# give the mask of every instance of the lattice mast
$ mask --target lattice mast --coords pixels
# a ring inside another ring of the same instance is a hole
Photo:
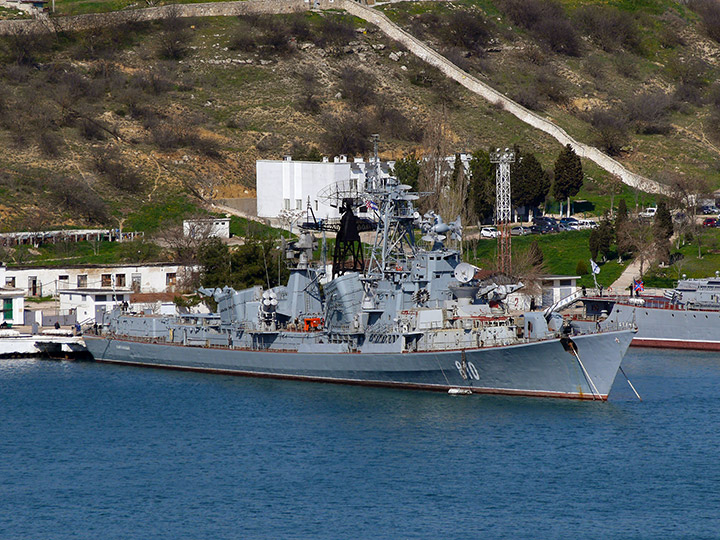
[[[497,163],[496,174],[496,221],[499,229],[498,244],[499,270],[503,273],[507,275],[511,274],[511,233],[510,228],[512,208],[511,203],[510,164],[515,161],[515,152],[506,147],[505,151],[498,148],[496,151],[491,153],[490,158],[491,163]]]

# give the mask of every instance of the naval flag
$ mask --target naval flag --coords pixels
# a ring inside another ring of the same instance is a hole
[[[371,210],[378,211],[379,209],[378,205],[373,201],[371,200],[367,200],[365,204],[365,205],[368,210]]]
[[[636,292],[643,292],[644,290],[644,284],[642,280],[637,280],[633,279],[633,290]]]
[[[590,258],[590,262],[593,275],[594,274],[598,274],[600,273],[600,269],[598,265],[591,259]]]

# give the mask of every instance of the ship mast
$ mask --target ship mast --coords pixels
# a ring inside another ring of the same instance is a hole
[[[386,272],[408,270],[407,259],[414,256],[417,250],[414,234],[414,222],[419,216],[411,202],[420,198],[420,194],[411,192],[412,186],[401,184],[393,177],[381,178],[380,162],[378,154],[378,135],[373,135],[374,149],[373,166],[369,168],[365,188],[368,207],[374,210],[378,219],[375,238],[371,253],[367,276],[379,278],[384,276]]]

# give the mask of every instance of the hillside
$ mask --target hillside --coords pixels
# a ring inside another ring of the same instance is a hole
[[[368,152],[370,133],[381,133],[383,158],[398,158],[424,149],[440,131],[448,152],[517,144],[549,167],[561,148],[553,139],[530,128],[497,106],[487,103],[412,56],[371,25],[336,11],[277,15],[183,19],[172,17],[160,22],[131,22],[119,27],[72,33],[49,32],[41,36],[17,35],[2,38],[2,65],[0,69],[0,231],[96,224],[155,231],[164,223],[200,211],[201,202],[217,195],[234,196],[252,193],[256,158],[277,159],[288,153],[297,159]],[[466,0],[461,2],[398,3],[382,6],[388,16],[435,47],[454,62],[530,108],[550,117],[578,139],[603,146],[634,171],[668,182],[675,175],[702,176],[714,187],[720,185],[717,121],[720,102],[718,43],[708,37],[708,26],[698,12],[676,2],[563,2],[554,17],[577,42],[554,43],[542,9],[530,20],[519,19],[515,1]],[[602,186],[607,174],[588,162],[584,164],[590,180],[579,196],[602,204]],[[118,7],[114,3],[57,1],[58,9],[68,13]],[[530,13],[536,2],[522,2]],[[597,22],[611,20],[599,30]]]

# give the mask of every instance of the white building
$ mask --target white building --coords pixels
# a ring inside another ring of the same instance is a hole
[[[7,269],[0,283],[7,287],[20,289],[25,296],[56,296],[59,291],[70,289],[131,289],[137,292],[157,293],[162,292],[174,292],[183,279],[198,269],[178,264],[154,263],[133,266],[125,265],[72,266],[56,268],[40,267],[19,267]]]
[[[102,313],[111,311],[116,306],[125,302],[130,302],[131,289],[120,289],[116,290],[83,288],[85,289],[69,289],[59,291],[59,308],[61,314],[75,313],[77,323],[82,325],[98,323],[102,322]]]
[[[215,237],[227,239],[230,238],[230,218],[202,218],[202,219],[183,220],[183,232],[184,236],[194,238],[204,238]]]
[[[6,271],[5,265],[0,263],[0,305],[2,308],[2,314],[0,317],[0,324],[15,325],[23,325],[24,298],[24,294],[22,290],[12,287],[2,286],[5,282],[4,278]]]
[[[282,160],[256,160],[257,216],[267,218],[276,218],[282,210],[305,211],[309,200],[316,219],[336,218],[341,217],[336,208],[330,206],[318,195],[323,189],[338,182],[342,182],[357,189],[362,189],[368,167],[373,165],[358,157],[349,162],[346,156],[335,157],[332,162],[326,158],[321,162],[293,161],[289,156]],[[395,161],[381,163],[382,176],[387,176]]]

